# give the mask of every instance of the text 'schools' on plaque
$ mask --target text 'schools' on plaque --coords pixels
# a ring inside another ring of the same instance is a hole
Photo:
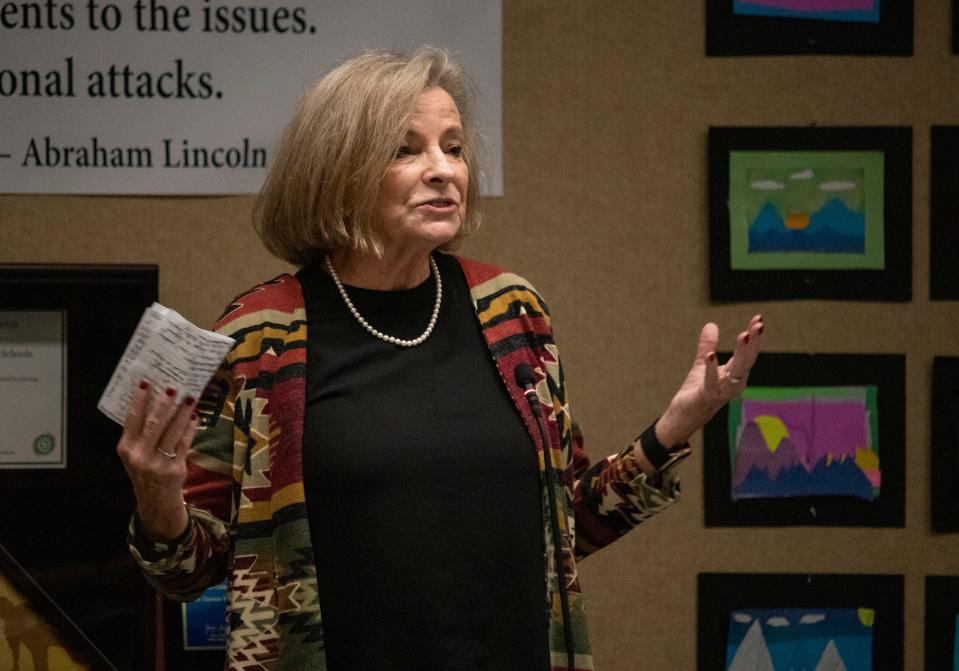
[[[66,316],[63,311],[0,311],[0,424],[3,428],[3,441],[0,445],[0,469],[65,469],[67,465],[66,436],[67,367]]]

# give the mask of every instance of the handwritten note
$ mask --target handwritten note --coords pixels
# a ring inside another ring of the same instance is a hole
[[[234,343],[232,338],[199,328],[174,311],[154,302],[144,313],[98,404],[98,408],[109,417],[120,424],[125,422],[134,390],[142,379],[152,384],[156,393],[169,387],[175,390],[177,403],[187,394],[198,398]]]

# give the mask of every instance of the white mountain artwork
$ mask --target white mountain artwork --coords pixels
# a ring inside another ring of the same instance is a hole
[[[754,620],[737,650],[729,667],[728,671],[775,671],[769,651],[758,620]]]
[[[847,668],[839,653],[834,641],[830,640],[826,647],[820,660],[816,667],[815,671],[847,671]]]
[[[727,671],[776,671],[758,620],[754,620],[747,633],[737,650]],[[848,671],[841,657],[834,641],[830,640],[825,649],[814,671]],[[780,671],[813,671],[804,667],[798,668],[785,669]]]

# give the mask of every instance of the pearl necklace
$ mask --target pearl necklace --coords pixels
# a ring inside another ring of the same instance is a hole
[[[350,299],[341,281],[334,268],[328,253],[324,259],[324,263],[346,305],[353,316],[368,332],[377,338],[391,344],[403,347],[413,347],[422,344],[431,334],[436,324],[440,310],[442,298],[442,283],[438,266],[431,255],[429,259],[436,285],[436,298],[430,320],[424,332],[415,339],[406,340],[387,335],[376,329],[361,315]]]

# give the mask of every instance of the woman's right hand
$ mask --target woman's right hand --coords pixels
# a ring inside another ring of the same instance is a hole
[[[187,472],[186,455],[197,428],[198,417],[195,411],[195,399],[189,396],[178,406],[173,402],[177,392],[170,387],[163,394],[153,394],[149,382],[143,381],[135,391],[121,438],[117,446],[117,452],[132,483],[137,502],[137,511],[140,523],[149,538],[153,541],[167,543],[177,539],[186,529],[190,521],[181,495]]]

